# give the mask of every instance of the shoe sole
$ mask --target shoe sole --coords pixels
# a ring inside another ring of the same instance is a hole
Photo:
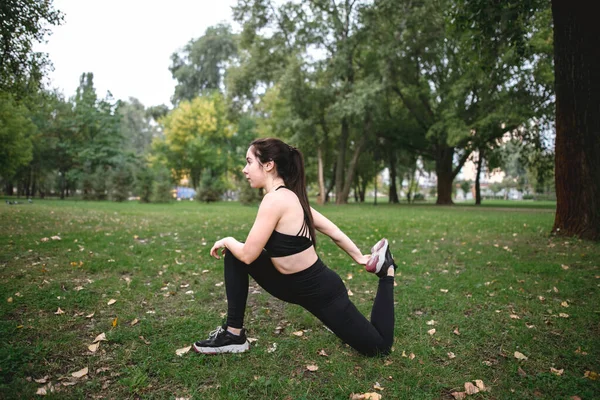
[[[249,350],[249,343],[247,340],[245,343],[237,345],[231,345],[219,347],[218,348],[214,347],[204,347],[196,346],[195,342],[193,345],[194,350],[198,353],[205,354],[210,354],[233,353],[240,353],[245,352]]]
[[[385,261],[386,255],[389,245],[388,240],[384,238],[377,243],[371,248],[372,252],[371,257],[365,266],[365,268],[368,272],[377,273],[380,271]]]

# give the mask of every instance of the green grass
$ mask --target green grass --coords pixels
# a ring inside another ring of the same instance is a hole
[[[364,358],[342,343],[305,310],[250,290],[246,322],[250,337],[257,338],[250,352],[241,355],[199,356],[192,351],[180,357],[174,352],[205,336],[221,322],[226,306],[221,262],[210,258],[208,251],[215,239],[228,235],[245,239],[257,209],[232,203],[210,205],[188,202],[163,205],[120,204],[51,200],[0,208],[0,398],[33,398],[42,385],[32,380],[47,376],[55,391],[46,398],[248,399],[347,399],[351,393],[373,392],[377,381],[383,388],[383,399],[451,399],[452,391],[462,391],[465,382],[481,379],[492,390],[467,397],[475,399],[600,398],[600,381],[584,377],[586,371],[600,372],[600,244],[549,236],[554,216],[552,204],[535,209],[491,207],[411,205],[357,205],[319,207],[366,252],[382,236],[389,237],[399,268],[396,291],[396,329],[394,350],[388,358]],[[320,236],[318,249],[323,261],[344,278],[358,308],[368,316],[376,288],[376,278],[362,270],[327,238]],[[94,354],[86,348],[103,331],[107,339]],[[69,375],[87,366],[88,376],[76,380]],[[517,361],[515,350],[527,355],[528,361]],[[551,367],[565,370],[561,377],[551,373]],[[317,364],[317,372],[308,372],[306,365]],[[306,330],[302,338],[291,334],[297,330]],[[61,240],[41,240],[59,235]],[[277,351],[267,351],[276,342]],[[76,385],[63,386],[72,379]],[[318,355],[324,349],[328,357]]]

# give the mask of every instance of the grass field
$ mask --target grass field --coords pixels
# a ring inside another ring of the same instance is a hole
[[[343,229],[365,253],[381,237],[388,237],[399,268],[396,280],[396,333],[393,353],[385,358],[364,358],[338,340],[312,316],[297,306],[282,303],[253,285],[245,318],[250,337],[257,339],[249,352],[241,355],[200,356],[191,351],[180,356],[175,352],[204,337],[222,322],[226,307],[221,262],[210,258],[208,251],[215,239],[230,235],[243,240],[251,225],[257,209],[233,203],[205,204],[186,202],[163,205],[122,204],[49,200],[0,208],[0,398],[36,398],[36,391],[46,391],[46,398],[243,399],[348,399],[351,394],[377,392],[385,399],[454,399],[452,392],[465,392],[465,383],[481,380],[489,390],[465,396],[469,399],[587,399],[600,398],[600,244],[549,236],[554,216],[553,205],[505,208],[506,203],[489,204],[481,209],[462,204],[454,207],[369,205],[327,206],[318,208]],[[376,289],[376,277],[363,271],[325,237],[320,236],[318,250],[322,259],[344,279],[358,308],[368,316]],[[106,338],[93,353],[89,347],[102,332]],[[86,368],[88,373],[78,378],[71,375]]]

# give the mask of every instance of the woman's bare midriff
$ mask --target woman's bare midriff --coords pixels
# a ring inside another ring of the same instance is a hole
[[[273,264],[278,271],[283,274],[293,274],[304,270],[310,267],[317,261],[318,257],[313,246],[299,253],[288,256],[282,257],[271,258]]]

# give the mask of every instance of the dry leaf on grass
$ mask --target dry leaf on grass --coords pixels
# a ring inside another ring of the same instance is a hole
[[[45,384],[47,381],[49,377],[48,375],[47,375],[42,378],[38,379],[34,379],[35,382],[41,384]]]
[[[139,323],[139,321],[137,318],[133,320],[130,324],[132,326],[133,326]]]
[[[319,367],[316,365],[308,365],[307,364],[306,369],[309,371],[313,372],[317,371]]]
[[[528,360],[528,357],[521,353],[517,351],[514,352],[514,357],[519,360]]]
[[[292,335],[299,337],[303,336],[304,332],[303,334],[303,331],[295,331],[297,332],[292,332]]]
[[[520,319],[520,317],[518,315],[514,314],[510,314],[510,318],[513,319]]]
[[[379,394],[374,392],[370,392],[372,393],[356,394],[352,393],[349,398],[351,399],[349,400],[379,400],[383,397]]]
[[[71,376],[75,377],[76,378],[80,378],[88,374],[88,368],[86,367],[78,371],[72,373]]]
[[[436,324],[436,321],[434,320],[429,320],[431,321],[427,321],[426,324],[432,326]]]
[[[559,317],[564,318],[569,318],[569,315],[565,313],[559,313]]]
[[[452,352],[448,352],[447,354],[449,359],[454,359],[456,357],[454,353]]]
[[[100,345],[100,342],[96,342],[98,343],[94,343],[88,346],[88,350],[92,352],[93,353],[95,353],[98,349]]]
[[[562,376],[563,372],[564,374],[564,369],[556,369],[552,367],[550,369],[551,373],[552,373],[558,376]]]
[[[188,347],[181,348],[176,350],[176,354],[179,356],[181,356],[189,352],[191,348],[191,346],[186,346]]]
[[[107,339],[105,333],[101,333],[94,339],[93,343],[95,343],[101,341],[107,341]]]
[[[468,396],[469,395],[475,394],[479,392],[479,389],[474,385],[470,382],[465,382],[464,384],[465,392]]]
[[[110,299],[107,304],[107,305],[111,305],[117,302],[118,301],[114,299]]]
[[[475,380],[475,383],[477,387],[480,391],[487,391],[488,389],[484,384],[482,380]]]
[[[436,333],[436,329],[431,329],[426,332],[430,335],[434,335]]]
[[[95,312],[92,312],[92,313],[85,316],[85,318],[92,318],[94,316]]]
[[[58,309],[54,314],[58,315],[63,314],[64,314],[64,311],[59,307]]]
[[[376,382],[373,387],[374,389],[379,391],[383,391],[385,389],[378,383],[380,382]]]
[[[118,322],[118,317],[115,317],[112,322],[112,327],[115,328],[117,326]]]
[[[456,329],[452,332],[456,335],[460,335],[459,328],[455,328]]]
[[[328,355],[325,351],[325,350],[322,349],[322,351],[321,349],[318,353],[318,355],[326,357],[328,357]]]
[[[567,308],[569,307],[569,305],[567,301],[563,301],[562,303],[561,301],[561,306]]]
[[[444,293],[448,293],[448,289],[440,289],[440,292]]]
[[[466,398],[466,393],[464,392],[452,392],[451,395],[455,398],[453,399],[461,400]]]
[[[584,378],[587,378],[591,380],[598,380],[599,376],[600,375],[596,372],[587,370],[584,374]]]

